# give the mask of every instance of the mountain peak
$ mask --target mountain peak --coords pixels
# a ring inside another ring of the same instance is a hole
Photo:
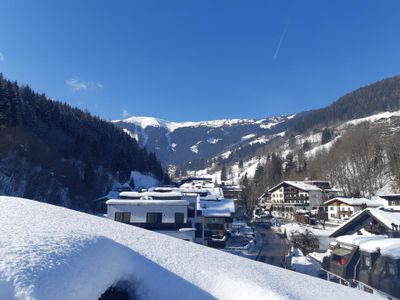
[[[144,129],[147,127],[165,128],[167,131],[172,132],[179,128],[188,127],[198,127],[202,126],[215,128],[225,126],[230,126],[242,124],[265,124],[263,126],[275,125],[275,123],[278,123],[286,118],[290,119],[292,116],[289,117],[283,116],[272,117],[263,119],[223,119],[203,121],[196,121],[176,122],[154,117],[138,116],[132,116],[122,120],[116,120],[112,122],[118,123],[121,122],[126,123],[133,124]]]

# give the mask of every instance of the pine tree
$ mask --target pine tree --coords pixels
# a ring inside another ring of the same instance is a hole
[[[332,139],[332,132],[329,128],[325,128],[322,132],[321,141],[321,145],[323,145],[331,141]]]
[[[242,168],[244,167],[243,160],[241,159],[238,164],[238,168],[240,169],[244,169]]]
[[[227,170],[225,164],[222,166],[221,173],[221,181],[226,181],[227,179]]]

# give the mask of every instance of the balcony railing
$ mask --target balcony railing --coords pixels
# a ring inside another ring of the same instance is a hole
[[[206,227],[211,230],[223,230],[225,229],[225,225],[220,223],[208,223],[210,224],[206,224]]]
[[[193,227],[191,223],[128,223],[131,225],[150,230],[178,230],[182,228],[191,228]]]

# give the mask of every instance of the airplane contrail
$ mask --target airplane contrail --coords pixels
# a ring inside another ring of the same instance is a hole
[[[275,61],[279,53],[282,43],[284,39],[290,23],[290,18],[289,20],[283,31],[277,46],[275,53],[273,57],[273,58]]]

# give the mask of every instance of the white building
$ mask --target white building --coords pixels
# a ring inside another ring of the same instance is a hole
[[[328,220],[347,219],[356,212],[357,212],[365,208],[374,208],[378,207],[382,205],[381,203],[376,201],[364,198],[354,198],[336,197],[324,202],[324,204],[327,208]]]
[[[186,182],[178,188],[170,187],[157,187],[151,188],[149,192],[139,193],[145,195],[154,195],[160,199],[166,199],[171,195],[177,194],[181,195],[181,199],[188,201],[188,219],[192,224],[195,229],[195,242],[201,244],[214,247],[225,247],[226,231],[231,229],[232,218],[235,211],[235,204],[233,199],[224,199],[222,190],[206,180],[201,180],[199,184],[195,181]],[[132,196],[135,194],[125,192],[120,195],[125,197]]]
[[[107,201],[107,217],[110,219],[151,230],[186,240],[191,241],[195,241],[195,231],[188,219],[188,212],[189,202],[186,200],[182,200],[182,195],[177,193],[172,193],[169,195],[159,195],[159,193],[150,193],[122,192],[124,199],[112,199]],[[132,198],[126,198],[130,196]]]

